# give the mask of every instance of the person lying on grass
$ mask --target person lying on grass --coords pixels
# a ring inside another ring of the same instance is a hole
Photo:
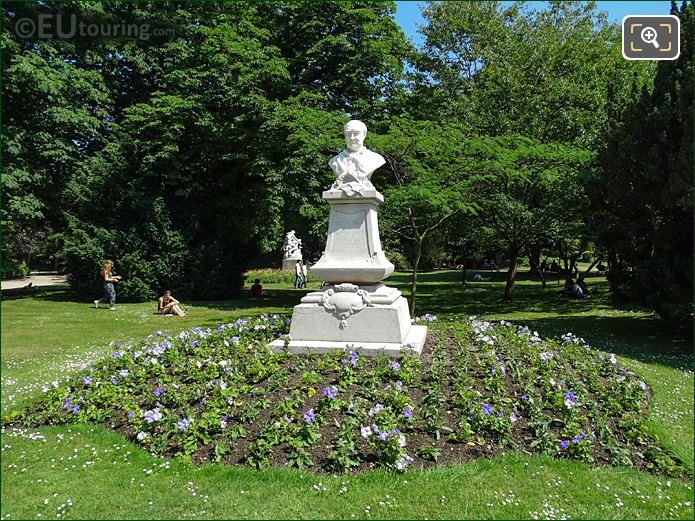
[[[186,313],[180,308],[180,302],[171,295],[171,291],[166,290],[163,295],[163,296],[158,299],[158,313],[164,315],[174,313],[180,316],[185,316]]]

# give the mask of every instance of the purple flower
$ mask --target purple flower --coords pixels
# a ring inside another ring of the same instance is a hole
[[[303,418],[305,423],[313,423],[315,419],[315,415],[313,409],[310,409],[310,410],[304,413]]]
[[[527,401],[528,399],[529,398],[525,395],[522,395],[520,398],[521,401]]]
[[[399,380],[400,381],[396,381],[395,386],[397,390],[397,391],[401,391],[401,390],[403,386],[402,382]]]
[[[116,359],[120,357],[121,355],[121,353],[119,352],[114,352],[112,356],[112,358]]]
[[[573,437],[572,441],[574,444],[578,444],[582,439],[586,437],[582,430],[577,435]]]
[[[404,408],[402,413],[404,418],[409,419],[412,417],[412,409],[408,408]]]
[[[565,449],[569,446],[569,442],[565,440],[562,440],[559,445],[561,449]]]
[[[285,415],[284,413],[283,418],[288,424],[292,422],[292,420],[286,413]]]
[[[496,416],[498,418],[500,418],[505,414],[501,411],[497,413]]]
[[[146,411],[144,415],[144,417],[148,424],[159,420],[162,418],[162,414],[159,411],[155,409],[154,411],[150,410]]]
[[[78,413],[80,409],[79,405],[73,405],[71,409],[72,414],[76,414]]]
[[[492,414],[493,410],[491,405],[487,404],[483,404],[482,407],[482,411],[483,415],[488,415]]]
[[[201,344],[202,343],[198,340],[194,340],[189,343],[190,347],[199,347]]]
[[[134,415],[134,412],[132,411],[128,413],[127,418],[127,419],[131,419]]]
[[[92,378],[89,376],[85,376],[83,380],[84,385],[90,385],[92,382]]]
[[[115,377],[113,376],[111,376],[110,379],[111,384],[116,385],[117,383],[117,381]]]
[[[379,428],[378,427],[374,422],[371,426],[372,431],[376,434],[378,435],[380,432]]]
[[[337,389],[334,387],[324,387],[322,393],[323,396],[327,398],[332,400],[336,398],[337,396]]]
[[[384,409],[383,405],[381,404],[376,404],[375,406],[368,411],[369,416],[372,416],[378,413]]]
[[[576,397],[571,391],[567,391],[564,395],[564,403],[566,407],[571,408],[575,406],[578,402]]]
[[[349,355],[349,359],[343,359],[342,358],[341,363],[345,364],[349,364],[353,367],[357,367],[357,362],[358,356],[356,352],[354,351],[350,351]]]
[[[600,358],[598,359],[605,360],[605,355],[601,353],[599,353],[598,357]]]
[[[159,387],[158,387],[154,389],[153,393],[156,397],[160,397],[164,392],[164,389]]]
[[[182,431],[186,430],[190,425],[191,421],[185,418],[183,419],[178,420],[177,425],[178,429]]]
[[[234,398],[230,396],[227,398],[227,402],[229,406],[230,406],[234,404]]]
[[[63,404],[63,408],[67,408],[69,406],[71,399],[71,397],[66,397],[64,400]]]
[[[539,356],[540,356],[541,361],[545,361],[543,362],[550,360],[553,356],[553,354],[549,352],[541,352]]]
[[[401,366],[399,362],[395,361],[393,361],[390,366],[393,371],[399,371],[401,368]]]

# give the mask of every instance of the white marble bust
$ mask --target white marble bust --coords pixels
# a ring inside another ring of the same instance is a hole
[[[363,190],[374,188],[370,180],[372,173],[386,162],[381,155],[367,149],[364,145],[364,140],[367,134],[367,127],[363,122],[356,120],[351,120],[344,127],[346,148],[329,161],[329,165],[337,177],[331,189],[339,189],[348,196],[360,196]]]

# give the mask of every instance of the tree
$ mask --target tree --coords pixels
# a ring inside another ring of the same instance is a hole
[[[423,28],[424,43],[422,52],[413,57],[416,72],[411,77],[411,104],[404,103],[408,111],[416,117],[431,119],[431,114],[438,114],[440,119],[470,125],[478,134],[495,136],[513,133],[546,142],[564,142],[591,149],[599,143],[607,115],[603,110],[607,102],[607,85],[614,85],[618,90],[634,73],[647,82],[653,68],[650,64],[625,61],[620,54],[620,27],[608,22],[605,13],[596,13],[594,2],[549,2],[546,8],[537,9],[524,2],[506,3],[487,1],[483,2],[430,2],[422,12],[427,24]]]
[[[384,186],[385,203],[383,209],[383,221],[386,233],[395,233],[413,244],[410,314],[414,316],[416,298],[418,271],[422,255],[423,244],[440,226],[457,214],[475,212],[475,205],[468,196],[468,189],[478,165],[476,160],[480,152],[478,141],[470,139],[461,128],[454,126],[443,126],[428,122],[394,119],[391,123],[388,134],[372,140],[373,147],[382,153],[387,161],[388,170],[384,179],[376,179],[377,186]]]
[[[681,57],[675,61],[660,61],[652,89],[642,89],[615,119],[608,131],[605,146],[599,154],[600,170],[589,185],[595,225],[598,231],[600,244],[609,252],[609,276],[614,294],[652,307],[665,317],[687,322],[692,320],[693,191],[692,178],[693,150],[693,66],[692,59],[695,4],[690,0],[679,7],[672,3],[672,13],[681,18]]]
[[[476,186],[476,199],[481,206],[481,224],[487,228],[497,244],[503,245],[509,264],[503,299],[512,300],[519,256],[524,249],[546,235],[548,230],[561,223],[573,220],[583,206],[583,189],[578,176],[588,167],[593,154],[584,150],[556,143],[544,144],[529,138],[516,136],[507,136],[484,140],[488,155],[493,161]]]

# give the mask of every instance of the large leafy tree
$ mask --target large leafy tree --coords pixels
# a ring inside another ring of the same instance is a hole
[[[599,157],[601,170],[591,185],[592,213],[601,244],[609,253],[610,280],[615,293],[652,306],[665,316],[682,320],[692,320],[693,198],[692,170],[693,160],[693,31],[695,4],[690,0],[679,7],[673,4],[672,12],[681,18],[681,54],[678,60],[660,62],[651,92],[645,89],[634,98],[615,119]]]
[[[320,252],[323,239],[318,232],[327,215],[317,196],[331,180],[326,162],[340,145],[340,128],[349,113],[385,112],[384,92],[397,81],[405,38],[393,21],[394,4],[362,2],[311,5],[247,3],[186,4],[180,3],[70,2],[38,4],[31,9],[153,21],[173,29],[173,37],[162,41],[116,40],[91,40],[24,42],[7,32],[3,87],[18,96],[31,89],[21,75],[29,69],[20,61],[45,60],[45,72],[36,67],[29,71],[30,81],[39,86],[46,77],[56,76],[54,92],[64,117],[72,116],[78,129],[60,128],[61,146],[76,148],[80,157],[63,155],[51,165],[25,167],[32,179],[40,179],[41,168],[50,172],[44,195],[25,180],[19,166],[4,191],[7,199],[26,198],[21,209],[46,208],[53,210],[55,227],[62,230],[69,269],[77,286],[89,288],[101,258],[114,257],[126,280],[121,286],[120,297],[145,298],[165,285],[192,295],[219,297],[238,289],[242,268],[276,251],[288,226],[308,237],[309,252]],[[55,151],[46,134],[36,135],[36,147]],[[26,117],[17,124],[17,131],[31,135],[33,122]],[[20,164],[21,155],[14,149],[7,151]],[[42,217],[35,210],[23,224]],[[7,18],[19,16],[8,7],[4,7]],[[54,165],[65,169],[65,174],[56,174]]]
[[[583,147],[594,147],[606,121],[607,85],[615,85],[618,91],[627,78],[636,74],[646,82],[652,66],[644,63],[628,62],[621,57],[620,26],[608,22],[605,13],[596,12],[595,2],[550,2],[540,10],[525,2],[508,3],[486,1],[481,2],[430,2],[422,12],[427,24],[423,28],[424,43],[422,51],[413,57],[416,71],[412,75],[412,104],[404,103],[405,109],[418,116],[430,118],[437,113],[441,119],[465,123],[484,135],[502,135],[509,132],[543,141],[572,142]]]

